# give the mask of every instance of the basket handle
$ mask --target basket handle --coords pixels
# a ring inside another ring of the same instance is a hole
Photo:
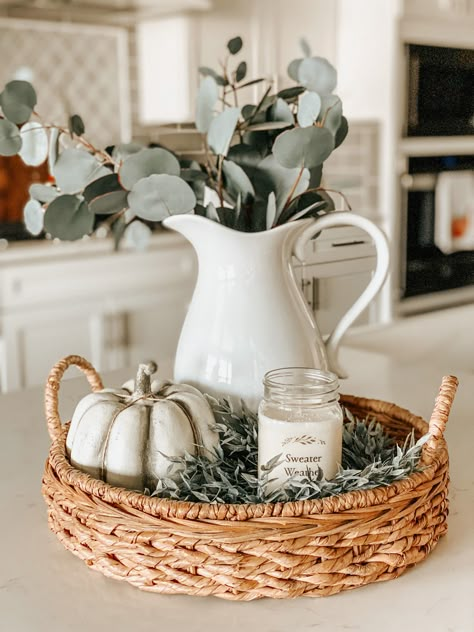
[[[81,356],[73,355],[69,355],[55,364],[51,370],[46,383],[45,392],[45,409],[48,432],[53,442],[61,435],[62,423],[59,416],[58,403],[58,394],[61,380],[66,370],[71,366],[77,366],[85,375],[93,391],[98,391],[103,389],[103,384],[99,375],[92,365]]]
[[[434,409],[429,422],[429,431],[430,437],[423,447],[423,462],[427,464],[431,463],[441,438],[443,437],[450,411],[458,386],[458,379],[454,376],[444,376],[439,391],[438,396],[436,397]]]

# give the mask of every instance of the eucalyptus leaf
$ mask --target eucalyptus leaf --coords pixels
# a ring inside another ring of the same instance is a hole
[[[322,177],[323,168],[323,164],[318,165],[309,169],[310,177],[308,188],[316,188],[320,186]]]
[[[289,65],[288,64],[287,72],[290,78],[297,82],[299,82],[299,69],[303,59],[296,59],[292,61],[291,61]]]
[[[305,86],[309,90],[316,92],[321,96],[329,94],[334,90],[337,84],[337,74],[336,70],[325,58],[317,57],[306,58],[302,61],[297,70],[297,79],[301,85]]]
[[[298,106],[297,120],[300,127],[307,127],[313,125],[319,115],[321,108],[321,98],[317,93],[308,91],[301,95]]]
[[[316,217],[328,211],[328,204],[324,196],[322,191],[316,191],[310,189],[297,196],[293,197],[293,201],[284,209],[278,218],[277,224],[280,225],[293,220],[294,218],[311,217]]]
[[[270,117],[272,121],[279,121],[288,123],[290,125],[294,125],[294,117],[292,112],[288,104],[285,100],[281,98],[277,98],[276,102],[271,106],[270,111]]]
[[[218,207],[216,210],[219,219],[219,223],[226,227],[233,228],[235,224],[236,217],[236,213],[234,208],[224,207]]]
[[[3,113],[7,119],[16,124],[22,124],[28,121],[32,113],[37,102],[37,98],[36,93],[33,87],[29,82],[20,80],[14,80],[7,83],[3,91],[0,95],[0,103]]]
[[[267,183],[268,191],[267,196],[272,190],[275,194],[276,198],[277,217],[280,214],[292,190],[294,196],[298,195],[307,189],[309,181],[309,173],[308,169],[304,169],[300,178],[300,168],[289,169],[281,165],[276,159],[274,155],[269,155],[260,162],[257,171],[264,175]],[[296,188],[294,186],[298,178],[299,178]]]
[[[7,156],[16,155],[20,150],[22,146],[22,141],[18,127],[10,121],[5,119],[0,119],[0,155]]]
[[[308,168],[315,167],[324,162],[329,156],[334,148],[334,138],[330,131],[324,128],[317,127],[298,128],[286,131],[278,136],[273,146],[273,152],[278,162],[283,166],[288,168],[292,168],[304,166]]]
[[[112,151],[112,157],[118,161],[122,161],[133,154],[137,153],[145,148],[144,146],[138,143],[131,142],[133,143],[125,143],[119,144],[114,147]]]
[[[314,211],[319,210],[325,207],[326,203],[324,201],[315,202],[315,203],[299,211],[293,215],[291,217],[288,221],[296,221],[305,217],[314,214]]]
[[[49,173],[54,174],[54,167],[58,159],[59,155],[60,135],[60,131],[57,127],[53,127],[50,131],[49,143],[48,162],[48,167]]]
[[[219,216],[216,209],[215,205],[211,202],[209,202],[206,207],[206,217],[211,220],[214,221],[219,222]]]
[[[310,46],[308,42],[305,38],[300,38],[300,39],[299,43],[304,56],[306,57],[310,57],[311,55],[311,50]]]
[[[85,127],[84,123],[82,119],[79,115],[75,114],[70,116],[68,125],[70,133],[78,136],[82,136],[85,131]]]
[[[201,216],[206,217],[206,207],[198,201],[196,205],[195,206],[194,213],[197,215]]]
[[[134,221],[125,228],[123,236],[125,244],[132,249],[139,251],[143,251],[147,249],[151,238],[152,232],[148,226],[139,220]]]
[[[92,181],[98,178],[111,173],[109,169],[105,168],[94,156],[83,150],[72,148],[67,148],[59,156],[53,168],[53,174],[56,180],[56,183],[62,193],[69,194],[77,193],[81,191]]]
[[[43,184],[32,184],[29,189],[29,193],[32,198],[42,203],[49,203],[58,196],[58,192],[56,188],[52,186]]]
[[[252,86],[265,81],[266,79],[263,77],[255,79],[251,80],[250,80],[244,83],[239,86],[239,90],[241,88]]]
[[[276,219],[277,214],[276,201],[276,197],[273,191],[268,196],[267,206],[266,221],[266,229],[268,230],[272,228]]]
[[[122,239],[127,225],[127,221],[123,215],[121,215],[112,223],[111,228],[112,237],[114,242],[114,249],[117,251],[119,247],[121,240]]]
[[[180,176],[182,179],[189,183],[196,197],[197,203],[202,204],[204,200],[206,181],[207,183],[209,177],[207,173],[203,171],[200,164],[195,160],[180,159],[180,165],[181,169]]]
[[[214,108],[219,96],[217,83],[212,76],[207,76],[201,81],[196,102],[196,128],[202,133],[207,133],[214,116]]]
[[[94,223],[94,214],[91,213],[86,202],[73,195],[60,195],[51,202],[46,210],[44,218],[44,230],[53,237],[65,240],[71,241],[79,239],[88,234],[92,231]]]
[[[254,168],[259,164],[262,159],[262,154],[253,146],[242,143],[231,146],[228,153],[228,160],[236,163],[242,167]]]
[[[240,192],[237,196],[237,197],[234,210],[235,212],[235,220],[233,228],[234,227],[235,229],[239,221],[242,208],[242,198]]]
[[[287,128],[293,124],[288,121],[265,121],[265,122],[249,125],[246,129],[247,132],[270,131],[276,131],[281,130]]]
[[[348,123],[347,119],[343,116],[342,115],[340,125],[336,133],[335,138],[335,146],[336,148],[343,142],[346,137],[347,136],[349,127],[348,128]]]
[[[247,215],[248,222],[248,226],[247,230],[251,232],[261,232],[266,230],[267,218],[267,206],[268,200],[259,197],[253,202],[252,206]]]
[[[36,199],[30,199],[26,204],[23,212],[24,222],[27,229],[32,235],[37,236],[43,231],[44,225],[44,210],[41,204]]]
[[[235,199],[240,195],[244,203],[250,198],[255,198],[255,190],[249,178],[243,169],[236,163],[228,160],[224,160],[222,169],[226,179],[226,188],[229,192],[231,196]]]
[[[208,177],[206,173],[198,169],[182,168],[180,173],[180,177],[184,180],[188,182],[203,181],[207,181]]]
[[[202,66],[198,69],[200,74],[206,77],[209,76],[213,78],[218,85],[223,86],[227,86],[228,82],[225,78],[209,67]]]
[[[227,47],[230,53],[233,55],[237,54],[241,49],[243,45],[242,37],[238,36],[233,38],[227,43]]]
[[[241,81],[245,78],[247,71],[247,65],[245,61],[241,61],[243,62],[240,62],[236,70],[235,74],[235,78],[236,82],[240,82]]]
[[[334,137],[341,124],[342,118],[342,103],[339,97],[335,95],[326,95],[322,97],[321,112],[318,119],[323,123],[325,128],[329,129]]]
[[[140,180],[154,174],[166,174],[172,176],[179,176],[180,172],[179,160],[170,152],[162,148],[155,147],[155,148],[144,149],[127,157],[123,162],[119,170],[119,178],[123,187],[128,190],[132,190],[135,184]]]
[[[226,156],[240,115],[240,108],[236,107],[232,107],[225,110],[214,118],[210,125],[207,138],[209,146],[215,154],[219,155]]]
[[[48,138],[47,134],[43,126],[39,123],[31,120],[23,125],[20,133],[22,140],[22,146],[18,154],[26,165],[33,166],[39,166],[47,159],[49,147]]]
[[[244,132],[243,139],[244,144],[252,147],[262,158],[270,154],[275,137],[280,130],[275,130],[261,131],[255,130],[257,131]]]
[[[117,174],[113,173],[102,177],[92,182],[84,189],[83,194],[84,198],[88,204],[91,212],[98,215],[107,214],[112,214],[120,211],[128,206],[127,198],[128,193],[121,185]]]
[[[242,117],[246,120],[252,118],[256,111],[256,106],[255,106],[251,104],[248,104],[244,105],[241,111]]]
[[[179,177],[165,174],[153,174],[137,182],[128,196],[128,201],[130,208],[139,218],[152,221],[161,221],[170,215],[191,212],[196,204],[196,197],[190,186]]]
[[[277,94],[277,96],[287,101],[293,101],[300,95],[305,92],[306,88],[300,86],[292,87],[280,90]]]

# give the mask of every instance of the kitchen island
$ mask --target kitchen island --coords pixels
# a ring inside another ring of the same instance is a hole
[[[460,386],[451,414],[446,434],[450,453],[451,473],[449,531],[427,559],[395,580],[371,585],[326,598],[303,598],[282,601],[266,599],[247,603],[232,603],[213,598],[156,595],[141,592],[130,585],[112,580],[92,571],[65,549],[48,530],[45,505],[41,496],[41,478],[49,443],[44,419],[41,387],[0,396],[0,496],[2,503],[0,530],[0,629],[10,632],[28,632],[181,631],[232,632],[236,630],[279,632],[316,630],[324,632],[342,632],[346,630],[397,632],[473,632],[474,624],[474,472],[472,457],[474,430],[472,419],[474,374],[460,373]],[[403,365],[387,355],[347,348],[341,352],[342,362],[351,377],[340,385],[343,392],[393,401],[428,419],[444,370],[441,355],[439,363]],[[79,398],[88,392],[85,378],[65,380],[60,393],[61,411],[64,419],[70,414]],[[103,376],[107,386],[119,384],[133,372],[117,371]],[[162,374],[169,372],[169,367],[162,367]]]

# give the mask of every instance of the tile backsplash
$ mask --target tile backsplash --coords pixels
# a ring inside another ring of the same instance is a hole
[[[31,80],[38,92],[38,111],[50,121],[67,123],[68,114],[79,113],[85,121],[87,137],[93,142],[104,146],[116,139],[127,137],[130,132],[128,73],[128,47],[126,30],[112,27],[85,25],[58,22],[5,19],[0,19],[0,86],[14,78]]]

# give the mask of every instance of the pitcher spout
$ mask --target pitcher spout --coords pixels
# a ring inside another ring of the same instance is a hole
[[[195,248],[202,240],[209,239],[210,234],[214,232],[219,231],[222,227],[217,223],[201,216],[193,214],[177,214],[165,218],[162,223],[164,227],[178,232],[191,242]]]

